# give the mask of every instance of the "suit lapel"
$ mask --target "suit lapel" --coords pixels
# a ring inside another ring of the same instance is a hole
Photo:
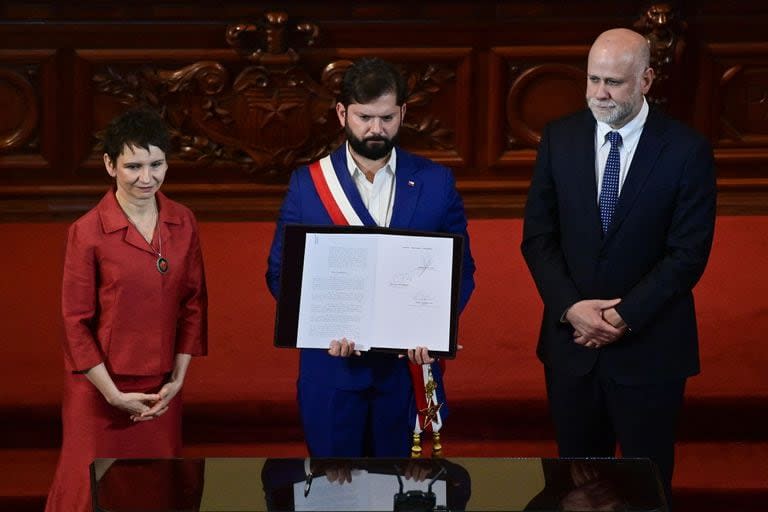
[[[395,197],[392,215],[390,223],[390,227],[408,228],[415,211],[418,197],[420,192],[421,184],[420,180],[416,179],[416,168],[410,155],[404,151],[397,149],[397,167],[395,175]]]
[[[644,184],[654,169],[656,162],[665,142],[662,136],[664,121],[662,117],[652,109],[648,116],[636,149],[624,184],[621,190],[613,220],[607,234],[606,238],[620,228],[622,222],[626,217],[639,196]]]
[[[376,223],[365,206],[347,166],[346,142],[342,146],[331,154],[331,159],[335,173],[344,192],[358,216],[365,226],[376,226]]]
[[[596,123],[591,111],[585,109],[582,129],[578,130],[579,136],[573,138],[573,145],[570,153],[574,163],[574,169],[577,174],[578,188],[581,197],[581,202],[585,207],[585,216],[590,232],[602,233],[597,194],[597,186],[595,168],[596,157],[595,152],[595,137]]]
[[[174,229],[171,229],[171,225],[180,225],[182,221],[179,213],[167,197],[162,192],[158,191],[156,194],[156,198],[159,210],[159,215],[157,231],[163,243],[167,245],[173,238]],[[158,240],[156,244],[160,243]]]

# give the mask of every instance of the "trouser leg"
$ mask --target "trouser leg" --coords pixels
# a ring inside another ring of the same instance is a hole
[[[545,368],[545,377],[550,410],[554,423],[559,453],[560,457],[612,457],[615,453],[616,440],[606,405],[601,380],[593,371],[583,376],[572,376]]]
[[[674,466],[674,455],[676,431],[679,415],[682,405],[686,379],[675,379],[650,383],[626,385],[612,382],[609,386],[608,400],[614,420],[617,437],[623,456],[631,458],[649,458],[657,465],[667,501],[671,504],[671,485]]]

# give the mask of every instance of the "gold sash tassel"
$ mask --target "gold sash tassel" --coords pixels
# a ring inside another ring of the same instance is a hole
[[[411,458],[420,458],[422,454],[421,439],[421,434],[418,432],[414,432],[412,438]]]
[[[442,457],[442,448],[440,432],[438,431],[433,433],[432,456],[435,457]]]

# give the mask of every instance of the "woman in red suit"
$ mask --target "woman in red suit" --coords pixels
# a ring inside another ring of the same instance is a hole
[[[69,229],[63,276],[62,311],[65,330],[64,357],[66,373],[62,411],[63,445],[54,481],[48,497],[46,512],[77,512],[91,510],[89,465],[94,458],[148,458],[181,456],[181,391],[191,357],[207,353],[207,297],[201,250],[195,218],[190,210],[159,193],[166,173],[169,133],[160,116],[148,110],[131,110],[112,121],[107,129],[104,142],[104,164],[115,185],[94,208],[75,222]]]

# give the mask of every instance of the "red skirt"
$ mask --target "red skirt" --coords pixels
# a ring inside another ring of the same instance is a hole
[[[181,456],[181,393],[174,397],[167,412],[159,418],[143,422],[132,422],[128,413],[109,405],[98,390],[83,375],[66,373],[62,409],[63,435],[62,448],[53,483],[47,499],[46,512],[90,512],[92,508],[89,464],[96,458],[168,458]],[[167,376],[136,377],[124,376],[112,376],[117,388],[124,392],[156,393],[165,381]]]

